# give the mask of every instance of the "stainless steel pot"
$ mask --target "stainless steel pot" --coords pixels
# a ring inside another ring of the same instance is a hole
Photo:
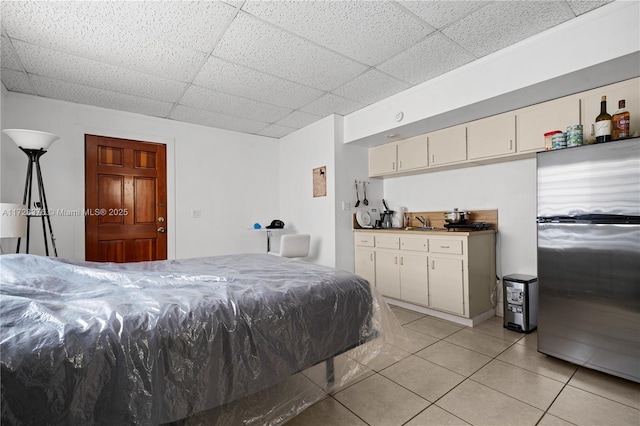
[[[459,224],[466,223],[470,216],[470,212],[464,211],[460,211],[456,208],[452,211],[444,213],[444,219],[447,223],[454,224]]]

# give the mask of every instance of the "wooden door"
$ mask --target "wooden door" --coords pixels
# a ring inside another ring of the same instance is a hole
[[[167,259],[167,238],[166,151],[166,145],[91,135],[85,135],[85,234],[86,260],[108,262],[128,262],[158,260]]]

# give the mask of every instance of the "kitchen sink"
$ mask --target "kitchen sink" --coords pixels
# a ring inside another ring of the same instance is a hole
[[[431,231],[438,230],[437,228],[433,227],[414,227],[409,229],[405,228],[405,230],[414,231]]]

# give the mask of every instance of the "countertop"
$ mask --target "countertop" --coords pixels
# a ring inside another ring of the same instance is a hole
[[[438,228],[429,231],[413,230],[408,230],[404,228],[354,228],[353,231],[356,232],[379,233],[409,234],[416,235],[424,235],[428,236],[437,235],[462,236],[478,235],[494,233],[497,232],[493,229],[485,230],[467,230],[463,229],[455,230],[448,230],[445,228]]]

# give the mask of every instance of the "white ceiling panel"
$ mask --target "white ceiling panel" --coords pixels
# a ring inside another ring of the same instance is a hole
[[[364,105],[358,102],[335,95],[331,93],[328,93],[302,108],[302,111],[317,115],[321,117],[325,117],[328,115],[335,113],[341,115],[346,115],[364,107]]]
[[[117,28],[108,22],[99,23],[86,20],[76,13],[75,2],[3,2],[3,25],[9,37],[94,60],[180,81],[190,81],[206,58],[204,53],[179,47],[175,45],[164,45],[153,39],[146,38],[131,31]]]
[[[25,72],[2,68],[0,71],[0,78],[7,90],[22,93],[35,95],[36,94],[33,89]]]
[[[330,90],[340,86],[364,71],[367,67],[277,28],[259,21],[244,14],[239,14],[229,28],[214,51],[214,55],[232,62],[295,82],[322,90]]]
[[[22,71],[23,69],[10,44],[10,41],[5,37],[3,36],[0,38],[1,60],[0,67],[5,68]]]
[[[278,138],[334,113],[344,115],[405,90],[610,2],[606,0],[492,1],[355,1],[256,1],[252,0],[154,1],[12,1],[0,0],[1,70],[0,79],[7,90],[172,119]]]
[[[59,52],[15,40],[14,46],[27,72],[54,79],[112,91],[119,91],[133,95],[168,102],[177,102],[187,87],[186,83],[165,79],[147,74]]]
[[[464,49],[439,33],[435,33],[422,42],[403,52],[390,60],[379,66],[380,69],[398,78],[416,85],[461,66],[476,59]]]
[[[256,120],[269,123],[274,122],[282,118],[292,111],[291,109],[268,104],[248,99],[233,95],[223,93],[193,85],[188,88],[179,104],[187,106],[238,117],[247,118],[252,118]]]
[[[308,125],[324,117],[321,116],[301,111],[294,111],[277,122],[276,124],[290,128],[299,129]]]
[[[169,118],[172,119],[206,126],[243,132],[256,134],[260,131],[268,126],[268,123],[261,122],[217,113],[188,107],[180,105],[171,113]]]
[[[167,116],[172,107],[171,103],[164,102],[137,97],[122,93],[109,91],[51,79],[38,76],[30,75],[31,79],[36,89],[38,95],[51,98],[89,105],[137,113],[152,116],[163,117]]]
[[[480,9],[463,19],[454,23],[441,32],[456,42],[476,56],[481,57],[487,55],[559,24],[573,17],[560,1],[498,1],[490,4]]]
[[[396,6],[393,2],[308,1],[304,2],[278,1],[249,1],[243,5],[242,10],[344,55],[371,66],[381,63],[420,40],[434,30]]]
[[[411,85],[388,75],[375,69],[371,69],[340,87],[332,91],[334,94],[357,101],[364,105],[369,105],[404,90],[408,89]]]
[[[398,1],[398,4],[406,8],[436,29],[440,29],[454,22],[463,18],[481,7],[488,5],[491,2],[485,1],[413,1]]]
[[[203,68],[192,83],[197,85],[259,101],[291,108],[298,108],[321,96],[324,92],[313,88],[289,81],[235,64],[215,57],[209,57]]]

